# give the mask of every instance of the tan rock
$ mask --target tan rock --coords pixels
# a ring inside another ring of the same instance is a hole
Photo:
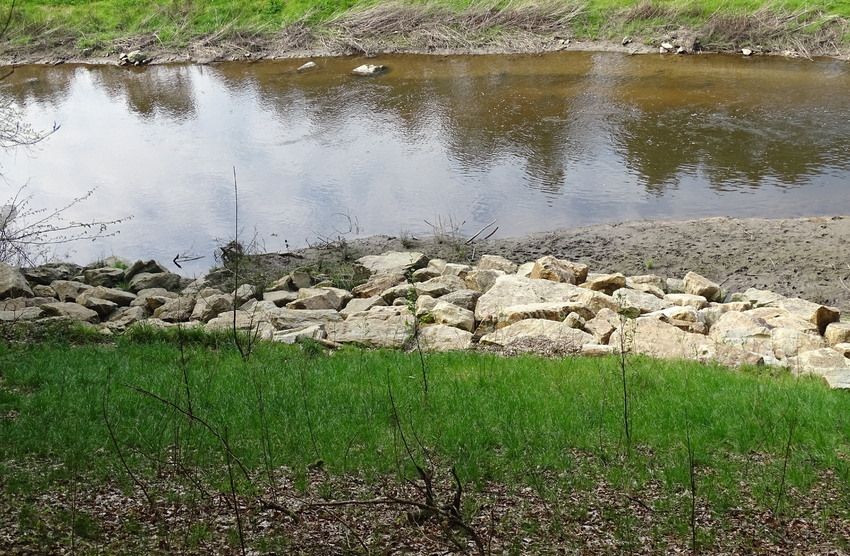
[[[488,291],[494,284],[497,278],[506,274],[504,271],[497,269],[480,269],[468,273],[465,279],[465,283],[467,288],[484,293]]]
[[[778,307],[786,310],[793,315],[808,321],[816,326],[821,334],[823,334],[828,324],[839,321],[840,313],[836,308],[818,304],[798,298],[785,298],[766,305],[772,307]]]
[[[666,294],[663,299],[676,306],[688,306],[693,307],[696,309],[702,309],[706,307],[708,303],[707,299],[702,296],[690,294]]]
[[[519,266],[505,257],[494,255],[483,255],[478,262],[477,266],[477,270],[499,270],[507,274],[515,274]]]
[[[850,343],[850,322],[833,322],[828,324],[824,333],[824,337],[829,346],[833,347],[841,343]]]
[[[368,280],[368,281],[353,288],[351,293],[356,297],[367,298],[375,295],[379,295],[383,292],[400,284],[406,283],[406,278],[404,274],[398,273],[382,273],[373,275]]]
[[[785,296],[766,290],[759,290],[754,288],[750,288],[743,293],[742,296],[745,300],[749,302],[753,308],[768,306],[781,300],[785,299]]]
[[[789,368],[797,375],[813,375],[823,377],[832,389],[845,389],[850,388],[850,361],[839,352],[830,348],[823,348],[818,350],[804,352],[797,356],[788,359]]]
[[[33,297],[34,294],[23,274],[16,268],[0,262],[0,299],[18,297]]]
[[[613,274],[599,274],[589,276],[586,282],[580,284],[580,287],[595,291],[599,291],[611,296],[615,291],[626,286],[626,279],[624,275],[620,273]]]
[[[626,279],[626,287],[641,290],[639,286],[648,285],[656,287],[663,292],[666,290],[666,282],[662,277],[652,274],[645,275],[639,275],[628,277]]]
[[[591,295],[604,296],[604,294],[583,289],[567,283],[559,283],[547,280],[530,279],[516,275],[502,275],[497,278],[495,284],[479,298],[475,311],[475,317],[477,321],[487,323],[491,326],[495,326],[501,312],[505,307],[532,303],[573,301],[581,292]]]
[[[594,357],[599,357],[611,355],[615,353],[615,349],[613,346],[597,344],[583,344],[579,353],[583,356]]]
[[[422,282],[438,277],[443,274],[435,268],[428,266],[428,267],[416,270],[412,274],[412,282]]]
[[[608,308],[601,308],[592,319],[585,321],[584,329],[595,337],[600,344],[607,344],[610,337],[613,332],[620,324],[621,318],[616,312]]]
[[[422,349],[433,351],[453,351],[466,350],[472,347],[472,333],[461,329],[445,325],[439,324],[424,327],[419,330],[419,342]]]
[[[473,270],[471,266],[465,264],[453,263],[447,263],[444,267],[441,275],[446,276],[456,276],[462,279],[464,279],[468,273]]]
[[[588,307],[579,303],[567,301],[560,302],[543,302],[509,306],[500,310],[497,321],[496,328],[502,328],[526,319],[543,319],[557,321],[562,321],[570,314],[575,312],[585,319],[592,319],[595,315]]]
[[[702,296],[709,300],[716,301],[723,301],[720,297],[721,289],[719,285],[712,281],[694,272],[688,272],[683,279],[685,293]]]
[[[217,293],[209,295],[203,295],[198,297],[192,310],[191,319],[207,322],[224,312],[233,310],[233,297],[231,294]]]
[[[505,347],[524,339],[542,338],[548,341],[557,343],[563,351],[578,353],[582,345],[596,343],[596,339],[588,333],[572,328],[561,322],[542,319],[525,319],[481,337],[480,343],[486,345],[495,345]]]
[[[85,291],[93,289],[93,287],[78,281],[68,280],[56,280],[50,284],[60,301],[75,301],[78,295],[79,295]],[[32,295],[27,296],[32,298]]]
[[[475,321],[473,312],[448,302],[438,300],[430,312],[436,324],[442,324],[454,327],[471,332],[475,329]]]
[[[454,291],[466,289],[466,282],[461,278],[454,275],[445,275],[431,279],[421,283],[414,284],[413,287],[418,295],[430,295],[435,298],[440,297]]]
[[[269,291],[263,291],[263,301],[270,301],[279,307],[283,307],[287,304],[297,300],[298,298],[298,292],[282,289]]]
[[[343,289],[331,287],[318,287],[314,288],[305,288],[298,290],[298,300],[285,304],[288,309],[301,309],[316,310],[329,309],[337,311],[341,310],[353,297],[351,293]]]
[[[370,311],[351,314],[346,320],[327,324],[326,329],[330,341],[341,343],[355,343],[372,347],[401,348],[409,339],[413,330],[413,316],[406,307],[373,307]]]
[[[296,310],[284,308],[276,308],[264,311],[266,319],[278,330],[301,329],[314,325],[324,325],[331,323],[343,321],[340,313],[334,310]]]
[[[775,328],[771,330],[771,338],[774,355],[780,360],[790,357],[793,357],[808,351],[812,351],[827,347],[827,341],[816,332],[808,332],[795,329],[785,328]]]
[[[379,295],[375,295],[368,298],[354,298],[349,301],[343,309],[339,312],[342,317],[345,318],[354,313],[367,311],[376,306],[385,306],[387,305],[383,298]]]
[[[156,309],[153,314],[154,318],[157,318],[166,322],[184,322],[190,320],[195,303],[195,299],[190,297],[177,297],[179,298],[170,300]]]
[[[559,259],[553,256],[544,256],[536,261],[531,271],[530,277],[534,279],[544,279],[556,282],[569,283],[574,285],[586,281],[588,270],[587,265]]]
[[[615,291],[611,296],[617,303],[619,308],[634,308],[639,309],[642,314],[663,310],[671,306],[669,302],[659,298],[654,295],[626,288],[622,288]]]

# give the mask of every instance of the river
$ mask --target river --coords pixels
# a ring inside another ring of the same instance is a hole
[[[214,264],[215,245],[235,237],[234,169],[238,186],[240,238],[255,239],[264,251],[281,251],[329,239],[377,234],[427,236],[438,225],[468,236],[495,219],[498,238],[571,226],[637,219],[681,219],[723,215],[775,217],[850,214],[850,70],[847,62],[719,55],[637,55],[591,52],[563,52],[543,55],[418,56],[315,59],[315,69],[296,71],[306,60],[126,68],[76,65],[19,67],[0,84],[0,98],[18,104],[23,118],[37,129],[61,128],[36,148],[1,152],[0,205],[25,184],[34,208],[57,208],[94,189],[91,197],[66,211],[69,221],[107,220],[133,216],[112,229],[121,231],[114,237],[59,246],[54,254],[83,263],[110,255],[170,261],[177,254],[204,257],[184,265],[183,273],[197,276]],[[386,64],[390,71],[376,78],[355,77],[349,71],[362,63]]]

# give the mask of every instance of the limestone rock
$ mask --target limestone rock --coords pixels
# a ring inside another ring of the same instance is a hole
[[[322,287],[320,288],[306,288],[299,290],[297,300],[287,304],[286,307],[290,309],[309,309],[313,310],[328,309],[338,311],[342,309],[349,300],[353,297],[351,293],[343,289],[331,287]]]
[[[671,304],[677,306],[689,306],[698,309],[702,309],[706,307],[708,303],[707,299],[702,296],[698,295],[679,293],[681,294],[666,294],[663,298]]]
[[[318,324],[308,326],[303,328],[280,331],[274,331],[271,341],[289,344],[293,344],[306,339],[324,339],[326,336],[323,326]]]
[[[451,351],[466,350],[472,347],[472,333],[455,327],[439,324],[436,325],[424,327],[419,330],[419,342],[421,347],[426,350],[433,351]]]
[[[179,295],[174,292],[170,292],[163,288],[151,288],[147,289],[141,290],[136,294],[137,297],[130,304],[130,306],[143,306],[148,308],[152,311],[166,302],[170,299],[176,299]]]
[[[456,276],[462,279],[464,279],[467,274],[473,270],[469,265],[454,263],[447,263],[442,271],[441,275],[446,276]]]
[[[444,301],[438,300],[434,307],[429,312],[433,316],[435,324],[442,324],[454,327],[471,332],[474,330],[475,326],[474,312]]]
[[[721,289],[719,285],[704,277],[694,272],[688,272],[683,279],[685,292],[694,295],[698,295],[713,301],[722,301],[721,297]]]
[[[595,314],[604,309],[609,309],[616,312],[620,307],[619,301],[613,297],[607,295],[602,292],[598,292],[584,289],[580,289],[575,301],[588,307]]]
[[[154,274],[163,273],[168,273],[169,271],[165,266],[154,260],[143,261],[139,260],[126,269],[124,279],[129,281],[138,274],[143,273],[150,273]]]
[[[465,281],[467,288],[485,293],[492,287],[498,277],[506,274],[503,270],[495,269],[478,269],[467,274]]]
[[[263,300],[271,302],[280,307],[285,305],[298,299],[298,292],[281,289],[282,290],[266,291],[263,294]]]
[[[381,292],[380,295],[388,305],[395,304],[396,301],[400,301],[403,303],[415,293],[413,285],[405,282],[397,285]]]
[[[611,335],[620,324],[621,320],[619,315],[614,311],[608,308],[603,308],[597,312],[593,318],[585,322],[584,329],[593,335],[600,344],[607,344]]]
[[[29,286],[25,277],[19,270],[4,263],[0,262],[0,299],[12,297],[33,297],[34,293]]]
[[[275,329],[269,322],[265,313],[253,311],[237,310],[235,311],[227,311],[220,314],[206,323],[205,327],[209,329],[232,329],[234,325],[234,312],[236,317],[235,326],[236,330],[242,330],[253,331],[257,333],[263,338],[271,338]]]
[[[339,312],[342,317],[345,318],[354,313],[367,311],[376,306],[386,306],[387,304],[382,297],[378,295],[367,298],[354,298],[349,301],[343,309]]]
[[[107,325],[110,329],[117,330],[123,330],[135,323],[145,320],[150,314],[147,308],[140,306],[134,307],[127,307],[119,310],[112,314]]]
[[[477,321],[495,325],[503,308],[511,306],[532,303],[574,301],[582,293],[602,295],[597,292],[592,292],[567,283],[559,283],[547,280],[532,279],[515,275],[502,275],[497,278],[493,286],[479,298],[475,311],[475,317]]]
[[[238,306],[252,299],[256,299],[257,289],[253,284],[242,284],[233,292],[234,304]]]
[[[799,330],[786,328],[775,328],[771,330],[771,339],[773,348],[773,352],[777,359],[781,360],[789,357],[793,357],[808,351],[812,351],[827,347],[827,341],[816,332],[807,332]]]
[[[398,348],[403,346],[409,338],[413,327],[413,315],[405,307],[373,307],[370,311],[351,314],[345,321],[330,323],[326,326],[329,340],[338,343],[355,343],[371,347]]]
[[[86,283],[92,286],[100,286],[113,287],[123,281],[125,272],[124,270],[119,268],[102,267],[100,268],[88,269],[83,272],[83,276],[85,277]]]
[[[468,289],[460,289],[446,294],[446,295],[440,297],[440,300],[450,303],[471,311],[474,311],[476,304],[482,293],[479,291]]]
[[[457,276],[451,275],[445,275],[412,285],[418,295],[430,295],[433,297],[440,297],[454,291],[466,289],[466,285],[463,279]]]
[[[583,329],[586,323],[586,319],[576,312],[571,312],[566,316],[562,322],[568,326],[578,329]]]
[[[342,317],[339,312],[332,310],[296,310],[284,308],[278,308],[266,312],[266,317],[276,329],[280,330],[295,329],[299,329],[318,324],[323,325],[342,321]]]
[[[840,343],[850,343],[850,322],[834,322],[827,325],[824,333],[824,337],[829,346],[833,347]]]
[[[613,346],[596,344],[585,344],[581,346],[580,355],[590,357],[599,357],[611,355],[615,353],[615,349]]]
[[[202,295],[197,298],[191,313],[191,319],[203,322],[208,322],[222,313],[233,310],[233,298],[232,294],[216,293],[209,295]]]
[[[16,310],[0,310],[0,322],[11,322],[36,320],[44,316],[42,309],[39,307],[26,307]]]
[[[404,273],[394,272],[384,272],[370,276],[368,281],[353,288],[352,293],[355,297],[359,297],[363,298],[378,295],[385,291],[398,285],[406,283],[406,279]]]
[[[736,300],[738,296],[744,298],[740,300],[751,302],[750,303],[753,308],[769,306],[785,298],[785,296],[766,290],[759,290],[751,287],[742,294],[737,294],[732,298]]]
[[[88,322],[94,324],[98,323],[100,319],[98,314],[94,310],[88,309],[77,303],[73,302],[55,302],[42,305],[41,310],[46,317],[63,317],[82,322]]]
[[[531,272],[530,277],[534,279],[544,279],[556,282],[570,283],[574,285],[586,281],[588,271],[588,267],[580,263],[576,263],[559,259],[553,256],[544,256],[535,262]]]
[[[31,288],[35,297],[40,297],[57,298],[57,295],[54,289],[48,285],[36,284]]]
[[[360,76],[370,77],[374,77],[380,75],[384,73],[388,70],[387,66],[381,65],[368,64],[364,64],[353,69],[352,74]]]
[[[166,322],[184,322],[190,320],[195,304],[195,299],[190,297],[177,297],[179,298],[170,300],[155,310],[153,316]]]
[[[414,308],[414,313],[417,318],[422,318],[429,314],[431,310],[435,307],[438,301],[437,299],[429,295],[423,295],[417,297]]]
[[[618,304],[621,308],[634,308],[639,309],[641,313],[649,313],[662,310],[670,307],[670,303],[651,294],[638,291],[626,288],[622,288],[615,291],[611,296]]]
[[[813,375],[823,377],[832,389],[838,388],[845,389],[850,388],[850,361],[839,352],[830,348],[824,348],[817,350],[805,352],[796,357],[789,358],[788,363],[792,371],[798,375]]]
[[[383,273],[401,274],[404,275],[407,271],[425,267],[428,263],[428,259],[424,254],[415,252],[387,252],[380,255],[368,255],[356,260],[355,265],[372,274]]]
[[[628,320],[622,325],[618,326],[609,338],[608,345],[613,346],[618,352],[622,346],[627,352],[638,353],[658,358],[679,359],[698,359],[701,351],[700,347],[706,343],[705,336],[686,332],[657,318],[645,317],[632,320]]]
[[[617,290],[626,286],[626,279],[624,275],[619,272],[614,274],[600,274],[589,276],[586,282],[580,284],[580,287],[586,288],[590,290],[603,292],[608,295],[612,295]]]
[[[175,291],[179,289],[182,280],[182,276],[169,272],[154,273],[142,272],[133,276],[129,283],[130,290],[137,293],[144,289],[157,288],[162,288],[169,291]]]
[[[412,282],[423,282],[442,275],[442,272],[430,266],[416,270],[412,274]]]
[[[828,324],[839,321],[840,313],[836,308],[822,305],[798,298],[786,298],[769,303],[767,306],[772,307],[778,307],[786,310],[793,315],[808,321],[816,326],[821,334],[823,334]]]
[[[652,284],[640,284],[640,283],[629,286],[627,281],[627,288],[635,290],[644,293],[650,294],[660,299],[664,299],[666,294],[662,289]]]
[[[113,302],[120,307],[124,307],[128,306],[137,298],[136,294],[118,289],[111,288],[103,286],[96,286],[96,287],[86,292],[90,296]]]
[[[652,274],[640,275],[626,277],[626,287],[643,291],[639,286],[649,285],[657,288],[662,291],[666,291],[666,281],[660,276]]]
[[[57,280],[69,280],[80,273],[81,267],[75,264],[62,262],[64,263],[50,263],[32,268],[28,268],[20,269],[27,281],[37,284],[47,285]]]
[[[542,302],[508,306],[499,311],[496,327],[502,328],[527,319],[542,319],[562,322],[570,313],[576,313],[585,320],[592,319],[595,315],[587,306],[580,303],[567,301],[559,302]]]
[[[760,319],[767,323],[770,327],[775,328],[779,327],[792,329],[819,334],[818,327],[810,321],[806,320],[800,316],[795,315],[784,309],[776,307],[761,307],[744,311],[744,314],[755,319]]]
[[[547,342],[556,343],[561,351],[579,353],[582,345],[596,343],[595,338],[590,334],[573,328],[561,322],[542,319],[527,319],[515,323],[489,334],[483,335],[479,342],[484,345],[492,345],[507,347],[514,343],[524,340],[530,340],[542,339]]]
[[[504,257],[495,255],[483,255],[478,262],[477,266],[477,270],[499,270],[507,274],[512,274],[516,272],[518,267],[515,263]]]
[[[115,311],[118,307],[117,303],[93,296],[89,292],[85,292],[79,296],[76,302],[87,308],[95,311],[101,319],[105,319]]]
[[[93,287],[78,281],[66,280],[58,280],[51,283],[51,286],[56,293],[59,300],[63,302],[70,301],[75,301],[80,294],[88,290],[94,289]]]

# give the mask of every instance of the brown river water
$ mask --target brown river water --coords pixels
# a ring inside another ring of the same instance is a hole
[[[205,257],[187,266],[185,273],[200,274],[213,265],[215,244],[234,237],[234,167],[239,186],[239,223],[243,239],[255,236],[266,251],[282,251],[342,235],[429,235],[435,223],[469,236],[496,219],[500,238],[565,227],[638,219],[680,219],[722,215],[772,217],[850,214],[850,64],[841,61],[707,55],[626,55],[618,53],[564,52],[542,55],[414,56],[315,59],[316,69],[295,71],[305,60],[144,67],[24,66],[0,83],[0,98],[15,102],[35,129],[62,128],[35,149],[0,152],[0,205],[25,183],[34,207],[59,207],[94,188],[92,197],[67,212],[69,220],[110,219],[132,215],[114,238],[65,246],[56,253],[82,263],[112,254],[169,261],[178,253]],[[353,77],[349,71],[362,63],[386,64],[390,71],[376,78]]]

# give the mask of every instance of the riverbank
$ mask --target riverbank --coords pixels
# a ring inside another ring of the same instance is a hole
[[[850,59],[850,13],[827,3],[798,6],[765,3],[757,10],[731,2],[719,7],[706,2],[685,6],[644,2],[621,5],[602,2],[575,3],[567,2],[520,3],[504,6],[480,3],[456,5],[440,3],[415,4],[384,2],[371,6],[356,1],[337,6],[331,2],[320,14],[313,6],[285,7],[274,1],[262,6],[222,0],[206,7],[153,1],[133,11],[110,6],[111,2],[80,2],[70,6],[46,1],[17,7],[0,42],[0,65],[77,63],[117,64],[121,54],[140,49],[152,63],[231,61],[393,53],[457,54],[540,53],[565,49],[619,51],[634,54],[664,51],[681,53],[742,52],[800,57],[829,56]]]
[[[270,254],[258,256],[269,275],[287,272],[299,267],[320,264],[331,265],[344,259],[388,251],[415,250],[427,255],[461,262],[474,260],[484,254],[500,255],[519,263],[549,255],[586,264],[596,272],[620,272],[626,275],[655,274],[664,278],[680,278],[692,270],[715,281],[729,291],[743,291],[753,287],[836,307],[846,314],[850,308],[850,216],[770,219],[721,217],[690,220],[651,220],[604,224],[548,231],[513,238],[474,240],[449,234],[428,238],[396,237],[381,235],[323,244],[285,254]]]

